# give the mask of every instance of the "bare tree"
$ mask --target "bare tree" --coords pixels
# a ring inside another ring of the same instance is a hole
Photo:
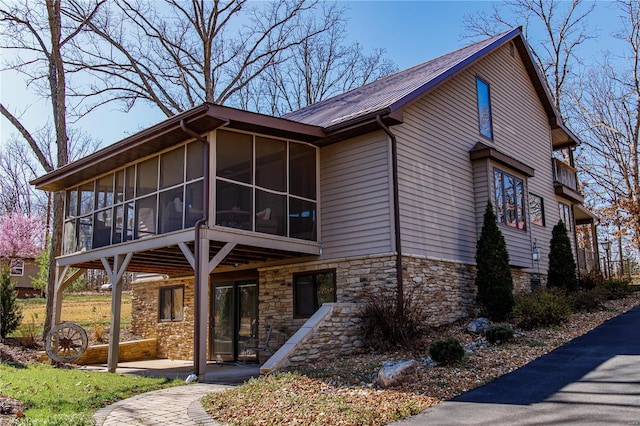
[[[45,193],[35,190],[28,182],[39,175],[41,166],[34,161],[28,146],[14,136],[6,141],[0,149],[0,215],[18,212],[30,215],[38,215],[45,218],[47,210],[47,197]]]
[[[31,148],[43,169],[48,172],[67,163],[69,159],[69,136],[67,126],[67,72],[65,68],[64,51],[92,17],[103,2],[82,4],[85,8],[84,19],[76,22],[63,18],[61,0],[46,0],[45,4],[3,2],[0,6],[0,22],[3,30],[2,49],[16,53],[11,68],[24,74],[32,87],[51,102],[53,122],[55,130],[55,158],[48,158],[32,132],[21,121],[17,115],[13,113],[4,105],[0,105],[0,112],[11,122]],[[51,253],[49,265],[48,295],[52,295],[55,287],[55,259],[61,252],[63,213],[64,200],[62,192],[55,192],[52,198],[52,224]],[[44,330],[45,335],[52,326],[53,298],[47,297],[47,314]]]
[[[224,2],[166,0],[162,3],[146,0],[118,0],[108,4],[97,18],[88,23],[88,29],[92,32],[90,42],[85,40],[77,45],[78,56],[74,65],[79,68],[86,67],[103,82],[98,89],[74,94],[93,100],[85,105],[88,110],[108,102],[122,101],[127,111],[138,101],[145,101],[154,105],[169,116],[204,102],[233,105],[239,91],[266,70],[287,58],[281,53],[328,29],[329,22],[320,22],[318,26],[306,27],[301,26],[303,17],[319,5],[319,0],[289,0],[270,3],[255,3],[239,0]],[[86,19],[86,10],[78,8],[66,12],[76,20]],[[301,37],[299,28],[306,28]]]
[[[544,73],[559,112],[564,110],[562,103],[568,98],[565,94],[573,69],[580,64],[580,59],[576,52],[584,42],[595,37],[593,30],[588,28],[586,19],[595,8],[595,2],[588,2],[581,0],[562,1],[558,0],[505,0],[494,6],[491,14],[481,13],[466,15],[463,22],[469,37],[495,35],[511,28],[522,26],[525,34],[532,46],[532,53],[537,64]],[[533,34],[544,34],[536,40]]]
[[[146,102],[159,108],[165,115],[170,116],[204,102],[228,105],[261,112],[285,112],[346,88],[368,81],[394,67],[381,60],[382,50],[366,56],[359,45],[342,46],[345,36],[344,9],[315,0],[286,0],[267,3],[234,0],[225,2],[201,0],[180,1],[118,0],[106,5],[96,19],[88,23],[90,42],[84,40],[77,47],[78,56],[73,64],[79,69],[87,69],[102,83],[86,91],[73,93],[84,99],[86,111],[113,101],[120,102],[127,111],[138,101]],[[66,12],[76,20],[83,20],[86,12],[79,8]]]
[[[367,55],[359,43],[345,44],[347,37],[347,22],[344,18],[344,8],[340,8],[335,4],[323,4],[322,12],[307,18],[306,24],[297,30],[322,27],[321,22],[315,21],[329,22],[328,29],[311,37],[302,32],[295,38],[303,40],[282,54],[288,58],[277,65],[266,70],[253,83],[246,86],[240,91],[240,107],[274,115],[282,115],[293,110],[309,105],[337,94],[342,93],[397,71],[395,64],[383,57],[385,50],[375,49]]]
[[[612,234],[629,242],[629,246],[636,254],[640,253],[640,173],[639,169],[640,115],[640,4],[635,0],[623,0],[616,3],[622,13],[623,29],[615,36],[626,43],[626,55],[619,59],[606,54],[601,66],[588,72],[581,80],[581,85],[572,98],[575,108],[572,112],[572,121],[576,126],[584,143],[580,152],[579,166],[582,173],[586,177],[585,190],[590,196],[595,209],[605,224],[612,226]]]

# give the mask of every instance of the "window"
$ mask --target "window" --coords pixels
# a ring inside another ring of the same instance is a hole
[[[476,76],[477,101],[478,107],[479,130],[481,135],[489,139],[493,139],[491,105],[489,84],[480,78]]]
[[[160,289],[160,313],[159,317],[160,321],[179,321],[183,320],[184,290],[184,286],[177,287],[168,287]]]
[[[570,210],[570,206],[566,204],[559,202],[559,210],[560,218],[564,223],[567,230],[567,231],[571,231],[572,229],[572,224]]]
[[[542,197],[529,193],[529,201],[530,219],[531,223],[541,226],[545,226],[544,213],[544,206]]]
[[[10,269],[10,276],[23,276],[24,274],[24,261],[20,260],[18,260],[13,262],[13,264]]]
[[[202,193],[203,189],[204,145],[198,141],[178,146],[154,156],[147,158],[71,189],[67,189],[64,232],[64,254],[87,250],[193,227],[195,222],[203,216]]]
[[[223,130],[217,130],[216,135],[216,225],[245,230],[313,241],[317,239],[316,223],[317,219],[317,182],[316,171],[317,149],[309,144]]]
[[[496,168],[494,171],[494,178],[495,200],[497,221],[506,225],[520,229],[525,229],[524,206],[524,189],[523,180],[500,170]]]
[[[294,317],[309,317],[324,303],[336,302],[335,289],[335,270],[331,271],[323,271],[311,274],[298,274],[294,275]]]

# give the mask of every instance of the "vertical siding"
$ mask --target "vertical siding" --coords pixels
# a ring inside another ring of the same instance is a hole
[[[535,169],[535,176],[526,180],[526,188],[544,198],[546,228],[528,224],[525,232],[502,227],[513,265],[527,268],[532,268],[531,251],[532,235],[543,249],[543,257],[550,238],[552,225],[558,221],[557,203],[554,192],[551,165],[552,150],[548,120],[517,52],[512,58],[507,45],[472,66],[404,110],[404,123],[391,129],[398,136],[401,198],[401,226],[404,253],[473,263],[475,256],[475,248],[487,199],[493,192],[491,165],[485,161],[480,164],[471,164],[468,153],[479,140]],[[493,142],[479,136],[475,86],[476,74],[490,84],[494,135]],[[546,261],[539,266],[546,271]]]
[[[323,245],[323,258],[332,258],[392,252],[392,226],[390,186],[389,144],[385,134],[381,131],[326,147],[320,150],[321,221],[322,225],[320,238]]]

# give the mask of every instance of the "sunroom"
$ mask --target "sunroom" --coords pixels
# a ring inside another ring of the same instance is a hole
[[[174,277],[195,275],[195,300],[194,361],[196,373],[203,373],[206,362],[208,276],[214,271],[253,268],[279,262],[291,262],[320,255],[319,232],[318,147],[314,144],[324,136],[321,128],[210,104],[203,104],[37,179],[33,183],[40,189],[65,192],[63,254],[56,259],[57,271],[54,324],[60,322],[62,291],[76,276],[70,268],[90,269],[105,268],[113,284],[113,296],[109,370],[114,371],[117,364],[117,353],[122,275],[125,271],[163,274]]]

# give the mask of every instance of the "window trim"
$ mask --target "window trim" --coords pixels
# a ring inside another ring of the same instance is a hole
[[[332,283],[333,289],[333,298],[334,302],[337,301],[336,269],[323,269],[325,270],[309,271],[294,273],[292,278],[293,284],[293,319],[304,318],[310,318],[320,307],[318,304],[318,286],[316,277],[319,275],[331,273],[333,277]],[[297,309],[296,298],[297,279],[300,277],[307,277],[309,276],[314,277],[313,284],[313,313],[310,315],[299,314]]]
[[[185,285],[178,285],[176,286],[169,286],[159,287],[158,298],[158,322],[164,323],[169,322],[180,322],[184,321],[184,307]],[[174,300],[175,296],[175,290],[180,289],[182,290],[182,312],[180,318],[174,318],[173,313]],[[163,292],[169,292],[171,297],[170,298],[170,319],[163,318]]]
[[[494,140],[493,121],[492,115],[491,94],[490,84],[484,79],[477,75],[476,76],[476,95],[478,119],[478,126],[479,134],[483,137],[487,139],[492,141]],[[488,135],[483,129],[482,111],[481,104],[482,104],[481,99],[486,102],[487,106],[488,114]],[[481,85],[486,87],[486,101],[484,98],[484,93],[481,97],[481,90],[480,92]]]
[[[503,170],[497,167],[493,167],[492,179],[493,183],[493,190],[494,206],[496,215],[497,223],[508,227],[509,228],[523,231],[527,231],[526,209],[525,202],[524,204],[526,188],[524,179]],[[518,204],[517,190],[514,194],[516,198],[515,213],[515,226],[507,222],[507,205],[506,201],[507,197],[506,189],[504,183],[504,177],[513,178],[515,182],[514,188],[516,188],[519,181],[521,187],[520,208],[522,212],[522,218],[518,214]],[[502,199],[503,201],[501,206],[503,210],[502,221],[498,213],[499,209],[498,200],[497,196],[498,190],[496,183],[496,173],[500,173],[502,185],[501,184]],[[522,222],[522,227],[518,226]]]

